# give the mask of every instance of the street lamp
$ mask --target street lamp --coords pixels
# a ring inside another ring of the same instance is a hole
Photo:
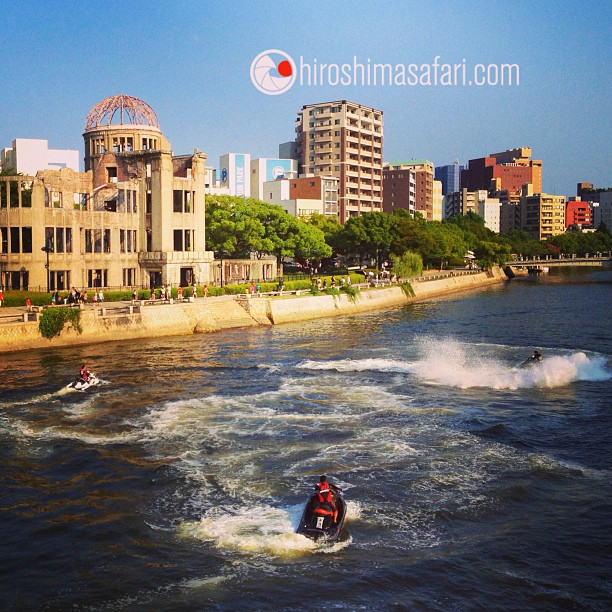
[[[51,292],[50,291],[50,281],[49,258],[49,254],[54,251],[53,238],[47,238],[45,244],[41,249],[42,251],[46,253],[46,262],[47,288],[47,293]]]

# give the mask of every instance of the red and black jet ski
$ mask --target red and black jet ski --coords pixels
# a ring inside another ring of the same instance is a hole
[[[314,540],[322,540],[328,543],[336,543],[340,537],[346,514],[346,504],[343,497],[342,491],[339,489],[333,492],[333,503],[337,511],[336,517],[334,521],[334,508],[327,502],[321,502],[318,491],[313,493],[306,504],[301,520],[296,532]]]

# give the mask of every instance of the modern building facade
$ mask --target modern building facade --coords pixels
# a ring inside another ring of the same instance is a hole
[[[442,185],[442,195],[445,196],[451,193],[460,191],[461,185],[461,171],[465,169],[465,166],[459,164],[457,159],[453,164],[435,167],[434,179],[440,181]]]
[[[542,160],[531,160],[531,148],[523,147],[506,151],[499,153],[495,153],[483,158],[469,160],[468,167],[461,172],[461,186],[471,191],[481,190],[492,191],[507,191],[509,202],[518,203],[521,199],[521,191],[524,184],[532,184],[534,193],[542,193]]]
[[[81,173],[68,168],[38,172],[35,176],[0,177],[0,283],[10,289],[44,288],[64,290],[73,286],[94,288],[147,287],[170,283],[175,286],[207,282],[213,277],[213,253],[205,251],[205,154],[197,150],[191,155],[173,156],[169,143],[161,132],[156,114],[148,104],[131,96],[120,95],[107,98],[93,107],[87,117],[83,135],[85,147],[85,172]]]
[[[66,168],[79,172],[79,161],[80,155],[78,150],[49,149],[48,140],[38,139],[16,138],[12,143],[12,147],[3,149],[0,153],[0,166],[4,169],[11,168],[21,174],[33,176],[39,171]]]
[[[296,121],[296,145],[300,176],[318,175],[338,177],[339,181],[339,219],[343,223],[350,217],[373,211],[382,211],[382,181],[383,111],[345,100],[303,106]]]

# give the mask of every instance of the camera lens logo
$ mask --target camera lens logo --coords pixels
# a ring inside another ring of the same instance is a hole
[[[296,66],[292,58],[286,53],[282,51],[274,49],[270,49],[260,53],[253,59],[250,69],[250,76],[254,86],[261,92],[268,95],[279,95],[289,90],[294,84],[296,77]]]

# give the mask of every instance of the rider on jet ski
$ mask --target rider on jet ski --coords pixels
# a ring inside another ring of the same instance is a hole
[[[328,482],[325,475],[321,475],[319,481],[315,486],[316,493],[318,498],[315,510],[315,514],[326,514],[333,515],[334,522],[337,522],[338,510],[334,500],[334,494],[342,490],[340,488]]]
[[[91,373],[89,372],[86,364],[83,364],[80,370],[79,376],[81,381],[84,382],[88,382],[91,376]]]

